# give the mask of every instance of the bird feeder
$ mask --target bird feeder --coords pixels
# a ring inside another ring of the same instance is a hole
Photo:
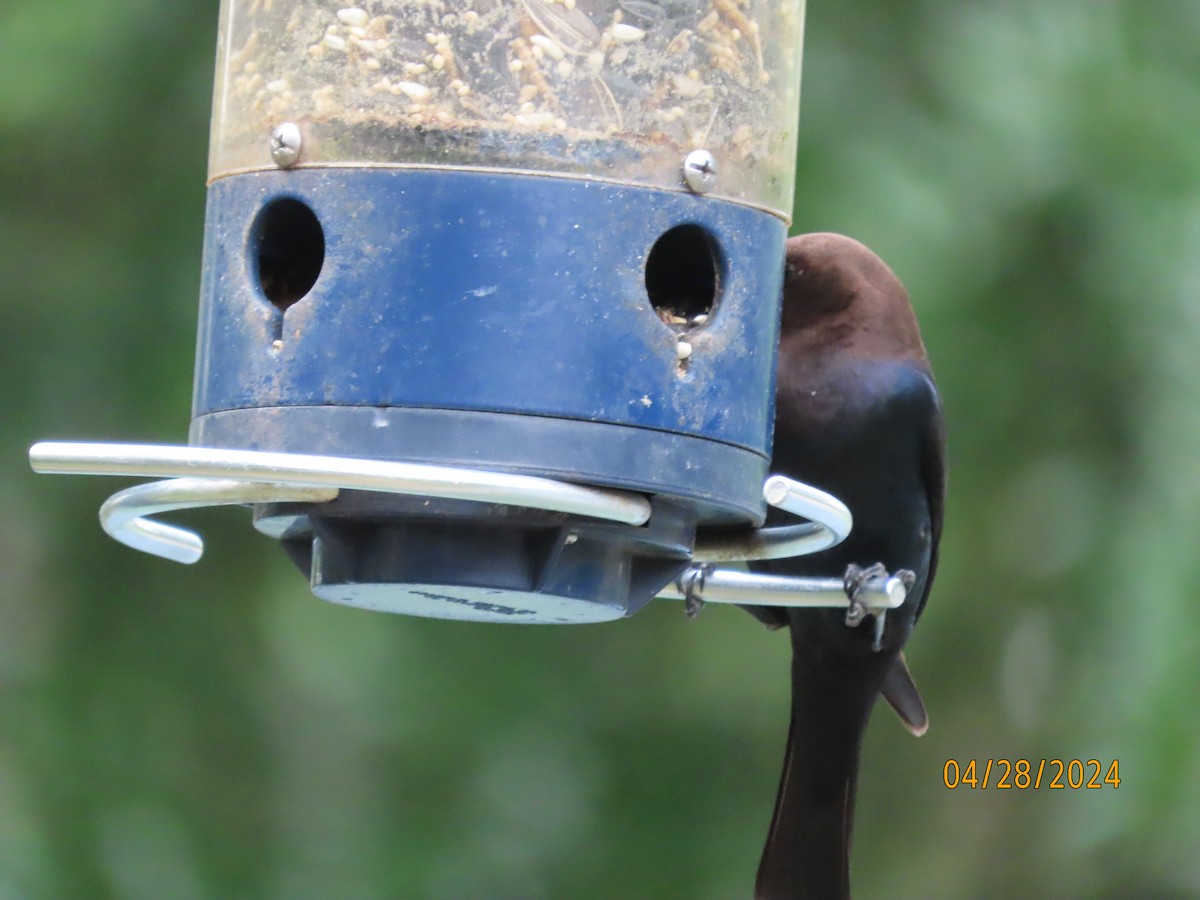
[[[764,603],[841,603],[840,581],[804,582],[712,570],[716,561],[814,552],[846,536],[851,516],[835,497],[768,473],[784,240],[792,202],[804,0],[386,0],[345,8],[312,0],[225,0],[221,5],[193,410],[188,447],[40,443],[30,453],[37,470],[171,477],[121,492],[101,508],[105,529],[132,546],[188,563],[200,557],[198,537],[146,517],[170,509],[226,503],[251,504],[256,529],[279,540],[324,600],[394,612],[483,621],[588,622],[627,616],[658,595]],[[761,529],[768,502],[807,518],[798,525]],[[894,581],[873,586],[880,606],[899,605],[904,589]]]

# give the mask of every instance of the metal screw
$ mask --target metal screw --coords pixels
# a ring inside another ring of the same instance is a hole
[[[689,189],[695,193],[702,194],[709,192],[716,185],[717,169],[716,160],[712,153],[705,149],[697,149],[688,153],[684,160],[682,169],[684,181]]]
[[[273,132],[270,143],[270,150],[273,161],[281,168],[287,168],[295,164],[299,158],[302,139],[300,128],[294,123],[286,122],[279,125]]]

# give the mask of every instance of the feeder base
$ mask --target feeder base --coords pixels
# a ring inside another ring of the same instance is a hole
[[[317,597],[330,602],[377,611],[451,620],[498,623],[585,624],[611,621],[628,615],[623,606],[519,591],[431,584],[423,585],[398,585],[382,583],[361,583],[349,585],[326,585],[314,582],[312,590]]]
[[[309,576],[315,595],[332,602],[378,610],[458,620],[521,623],[579,623],[605,621],[634,614],[688,567],[694,538],[694,518],[673,504],[653,501],[650,521],[638,528],[583,517],[494,504],[347,491],[334,500],[317,504],[273,503],[256,505],[255,528],[278,539],[299,570]]]

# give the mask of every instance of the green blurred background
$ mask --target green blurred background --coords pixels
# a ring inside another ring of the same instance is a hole
[[[614,625],[524,629],[404,619],[323,604],[241,510],[192,514],[210,552],[193,570],[125,550],[99,532],[94,511],[117,481],[32,475],[24,451],[39,438],[183,442],[189,417],[216,0],[4,0],[0,16],[0,898],[748,898],[775,791],[787,720],[787,642],[734,609],[711,608],[693,624],[667,602]],[[951,488],[942,570],[909,657],[933,714],[930,734],[914,741],[881,709],[867,737],[855,850],[858,897],[1200,897],[1200,68],[1200,4],[1169,0],[813,1],[810,7],[795,229],[847,231],[880,251],[910,287],[945,397],[951,448]],[[941,777],[947,758],[1119,759],[1119,790],[946,790]]]

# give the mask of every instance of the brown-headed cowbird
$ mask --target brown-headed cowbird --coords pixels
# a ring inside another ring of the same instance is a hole
[[[847,610],[755,607],[748,610],[770,626],[788,626],[792,643],[792,714],[781,784],[756,883],[756,900],[849,897],[849,849],[857,772],[864,729],[877,696],[883,691],[912,732],[922,734],[928,722],[900,652],[925,604],[935,570],[943,516],[945,469],[944,435],[940,403],[916,320],[904,286],[880,258],[859,242],[836,234],[809,234],[788,240],[778,369],[772,470],[829,491],[846,503],[854,517],[852,532],[842,544],[813,555],[751,564],[755,570],[796,576],[844,576],[852,607]],[[854,596],[864,577],[878,572],[877,564],[891,574],[907,569],[912,584],[904,604],[884,616],[882,634]]]

